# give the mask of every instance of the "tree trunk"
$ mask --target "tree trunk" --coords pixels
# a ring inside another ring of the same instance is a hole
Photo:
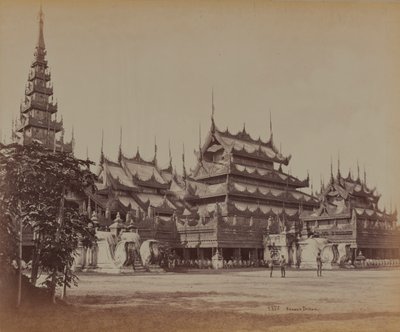
[[[23,230],[22,224],[22,220],[20,217],[19,222],[19,246],[18,265],[18,282],[17,301],[17,307],[20,307],[21,303],[22,287],[22,239],[23,241],[22,232],[22,228]]]
[[[41,239],[40,234],[36,242],[33,254],[32,261],[31,281],[31,284],[35,286],[38,276],[39,269],[39,265],[41,250]]]
[[[61,199],[60,201],[60,205],[59,224],[57,229],[56,238],[56,242],[55,240],[56,245],[59,245],[59,242],[63,225],[64,217],[63,219],[64,213],[65,193],[65,186],[63,186]],[[56,281],[58,269],[57,265],[53,270],[52,283],[51,288],[52,286],[51,292],[53,305],[54,304],[56,303]]]
[[[61,298],[64,300],[65,299],[67,295],[66,293],[67,285],[66,283],[68,270],[68,266],[66,265],[64,270],[64,274],[63,289]]]

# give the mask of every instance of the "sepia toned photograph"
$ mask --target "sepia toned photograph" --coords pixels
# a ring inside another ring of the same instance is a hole
[[[400,226],[398,212],[400,201],[400,2],[376,1],[112,0],[1,0],[0,5],[0,332],[93,331],[369,331],[395,332],[400,330]]]

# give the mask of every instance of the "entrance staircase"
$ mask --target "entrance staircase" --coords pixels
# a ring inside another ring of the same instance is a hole
[[[144,267],[140,258],[139,257],[135,257],[134,264],[134,271],[137,272],[146,272],[146,268]]]

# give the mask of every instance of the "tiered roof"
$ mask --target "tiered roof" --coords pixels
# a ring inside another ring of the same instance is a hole
[[[245,126],[242,131],[235,134],[229,132],[228,128],[224,131],[220,131],[216,126],[214,132],[212,133],[216,140],[228,151],[240,156],[250,157],[256,159],[265,160],[287,165],[288,165],[292,155],[286,156],[282,155],[276,148],[273,142],[272,134],[270,140],[266,141],[261,140],[261,138],[255,139],[250,136],[246,131]]]
[[[323,186],[319,195],[320,207],[311,213],[304,212],[303,216],[304,220],[311,220],[317,218],[324,218],[328,219],[333,217],[337,218],[339,217],[350,218],[353,211],[360,219],[377,220],[382,221],[386,220],[393,221],[397,219],[397,211],[388,213],[379,209],[378,203],[381,196],[376,192],[376,188],[371,189],[367,186],[366,179],[366,175],[364,175],[364,181],[360,180],[359,174],[357,178],[353,178],[350,172],[347,177],[343,177],[339,170],[336,178],[331,173],[331,179],[327,186]]]
[[[300,206],[310,209],[317,206],[317,198],[297,190],[297,188],[308,187],[309,178],[302,181],[282,171],[282,164],[287,165],[291,157],[285,156],[277,150],[273,142],[272,132],[269,140],[264,141],[260,138],[254,139],[247,133],[245,128],[236,134],[230,133],[228,129],[224,131],[219,130],[212,118],[212,125],[204,144],[200,146],[197,156],[198,163],[190,176],[186,181],[186,192],[185,199],[197,206],[197,213],[202,214],[213,213],[215,209],[215,202],[219,202],[221,209],[225,215],[256,216],[264,218],[281,216],[298,217]],[[274,164],[278,164],[279,168],[275,169]],[[217,160],[213,157],[218,155]]]
[[[36,142],[41,144],[49,150],[56,150],[68,152],[72,152],[73,148],[73,137],[70,143],[64,143],[64,138],[63,121],[56,118],[57,112],[57,103],[53,101],[53,88],[51,82],[51,77],[46,58],[46,52],[43,31],[43,13],[40,8],[39,21],[39,34],[37,43],[34,54],[34,59],[32,63],[28,78],[28,82],[25,91],[25,99],[22,103],[20,109],[20,118],[13,126],[13,139],[21,143],[28,144],[32,142]],[[55,134],[62,132],[61,136],[58,140]]]
[[[156,159],[149,161],[141,157],[138,150],[136,154],[132,159],[127,157],[120,152],[119,162],[114,162],[106,158],[102,152],[99,177],[102,181],[97,184],[97,196],[106,195],[110,196],[115,196],[115,200],[123,207],[123,211],[127,212],[132,209],[136,210],[140,210],[148,214],[149,207],[154,208],[157,214],[173,215],[174,211],[182,209],[183,205],[179,202],[179,198],[172,196],[171,187],[177,190],[182,190],[175,176],[167,169],[163,170],[158,167]]]

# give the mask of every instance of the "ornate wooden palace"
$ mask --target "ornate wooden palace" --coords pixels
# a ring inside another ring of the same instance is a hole
[[[397,212],[388,213],[378,208],[379,195],[367,186],[366,179],[343,177],[339,170],[336,178],[332,175],[329,184],[321,189],[319,198],[301,191],[309,186],[309,176],[302,180],[284,171],[292,160],[275,147],[271,121],[269,139],[252,138],[245,128],[235,134],[217,127],[214,120],[214,103],[212,102],[211,125],[203,145],[199,139],[196,167],[190,172],[186,171],[183,153],[183,174],[179,175],[173,170],[171,156],[167,168],[159,167],[156,144],[153,160],[144,160],[137,149],[135,156],[129,157],[122,152],[122,131],[117,161],[113,161],[104,156],[102,143],[96,190],[87,191],[87,197],[70,197],[80,204],[81,212],[88,213],[102,231],[111,230],[115,236],[124,228],[136,229],[143,241],[153,239],[166,244],[183,260],[208,259],[220,255],[226,260],[245,260],[270,259],[264,255],[265,248],[279,246],[286,251],[289,264],[300,263],[300,243],[311,252],[312,246],[304,244],[304,237],[322,237],[348,251],[346,257],[355,257],[357,249],[361,249],[367,258],[399,258],[399,233],[396,229]],[[25,145],[35,141],[45,146],[48,150],[73,152],[73,141],[64,143],[63,121],[57,121],[57,105],[54,101],[43,34],[43,15],[40,11],[38,39],[19,118],[13,125],[13,140]],[[26,232],[28,237],[24,244],[28,246],[32,244],[32,232]]]
[[[196,152],[198,161],[194,170],[188,175],[183,164],[183,176],[178,176],[172,169],[172,162],[166,170],[159,167],[157,161],[157,145],[153,160],[147,161],[141,157],[139,151],[131,158],[125,157],[120,148],[117,162],[110,161],[101,153],[99,180],[96,192],[88,192],[88,200],[84,207],[91,214],[96,210],[96,217],[100,225],[110,227],[118,213],[124,221],[137,229],[143,240],[153,238],[166,242],[173,247],[178,255],[185,259],[210,259],[218,249],[225,259],[242,259],[249,260],[263,258],[265,234],[286,232],[290,243],[296,240],[301,228],[299,217],[302,211],[311,211],[318,206],[317,199],[299,190],[309,185],[309,179],[301,180],[284,172],[281,165],[289,165],[290,156],[285,156],[274,146],[272,130],[269,140],[253,139],[244,129],[236,134],[219,130],[212,117],[211,126],[205,141]]]
[[[388,212],[384,209],[383,211],[379,209],[378,204],[380,198],[375,189],[370,189],[367,185],[365,170],[363,181],[359,175],[359,168],[357,178],[353,178],[350,172],[347,177],[343,177],[338,166],[338,172],[335,178],[331,172],[331,180],[326,186],[322,186],[319,196],[320,206],[315,211],[302,213],[301,218],[308,233],[318,237],[322,237],[337,245],[346,247],[347,258],[353,261],[360,252],[368,259],[388,259],[399,258],[400,236],[396,226],[397,216],[397,210]]]

